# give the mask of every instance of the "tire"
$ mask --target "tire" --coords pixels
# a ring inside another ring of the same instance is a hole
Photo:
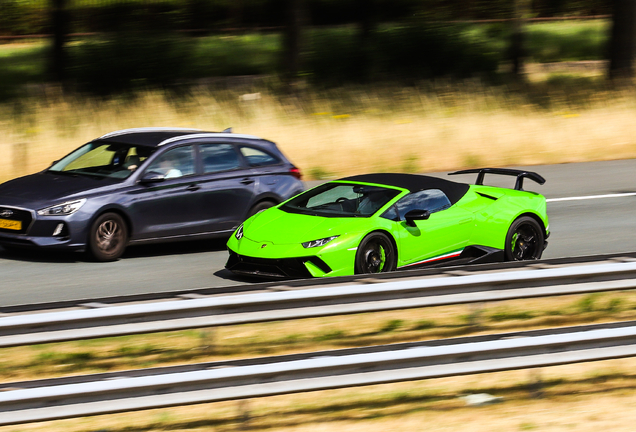
[[[276,205],[277,204],[271,201],[261,201],[252,207],[249,211],[246,218],[247,219],[261,211],[265,210],[272,207]]]
[[[362,240],[357,250],[356,255],[354,269],[355,274],[367,274],[393,271],[396,267],[397,257],[392,242],[386,234],[377,232],[368,235]]]
[[[526,215],[515,220],[511,225],[506,236],[505,251],[505,257],[506,261],[515,261],[536,260],[540,259],[544,248],[545,239],[543,230],[536,220]]]
[[[119,215],[115,213],[105,213],[98,217],[94,222],[91,227],[89,235],[89,250],[91,254],[97,261],[104,262],[117,260],[123,253],[127,245],[128,239],[128,228],[123,218]]]

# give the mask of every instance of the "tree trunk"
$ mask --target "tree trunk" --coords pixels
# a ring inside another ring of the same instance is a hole
[[[366,81],[372,76],[373,65],[372,44],[372,39],[377,25],[376,0],[356,0],[359,17],[359,30],[358,43],[361,63],[359,68],[361,80]]]
[[[66,76],[66,67],[67,59],[65,47],[69,24],[67,9],[67,0],[52,0],[51,23],[53,34],[53,44],[50,65],[50,73],[53,80],[59,82],[65,81]]]
[[[509,58],[512,64],[512,73],[515,77],[520,78],[523,72],[523,62],[525,55],[525,20],[529,14],[529,7],[528,0],[514,0],[514,13],[510,47]]]
[[[614,0],[613,22],[609,50],[609,76],[611,79],[622,78],[630,78],[634,76],[634,68],[633,63],[636,47],[636,0]]]
[[[304,10],[304,0],[287,0],[287,10],[286,23],[284,35],[284,68],[283,75],[286,86],[290,89],[295,85],[301,66],[301,53],[302,33]]]

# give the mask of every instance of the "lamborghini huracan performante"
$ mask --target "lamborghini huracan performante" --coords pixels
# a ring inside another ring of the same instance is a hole
[[[455,172],[450,174],[477,174],[476,185],[471,185],[428,176],[393,173],[359,175],[325,183],[253,216],[240,225],[228,241],[229,257],[226,268],[237,274],[274,278],[300,278],[375,273],[435,265],[453,260],[458,264],[539,259],[547,244],[549,228],[545,197],[537,193],[523,190],[523,180],[528,179],[543,185],[545,179],[535,172],[497,168],[483,168]],[[486,174],[516,176],[514,189],[482,185]]]

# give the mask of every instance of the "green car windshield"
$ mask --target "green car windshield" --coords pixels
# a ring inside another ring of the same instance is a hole
[[[341,183],[326,183],[299,195],[286,202],[280,209],[287,212],[327,217],[369,217],[398,195],[400,190],[368,185]]]

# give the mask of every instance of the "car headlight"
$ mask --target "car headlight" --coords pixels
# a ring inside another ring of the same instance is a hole
[[[67,202],[57,205],[45,208],[37,211],[37,215],[48,216],[64,216],[69,215],[74,213],[82,207],[86,201],[86,199],[82,199],[78,200],[72,201]]]
[[[235,234],[234,235],[237,240],[240,240],[243,236],[243,224],[241,224],[235,232]]]
[[[311,241],[302,243],[303,248],[309,248],[320,247],[325,245],[340,236],[335,235],[337,236],[333,236],[316,240]]]

